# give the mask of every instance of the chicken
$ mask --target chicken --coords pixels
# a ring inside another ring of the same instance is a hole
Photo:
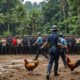
[[[25,67],[28,71],[28,72],[32,71],[31,72],[39,65],[39,61],[36,61],[30,62],[26,59],[24,59],[24,63],[25,61],[24,65]]]
[[[68,56],[66,56],[66,59],[67,65],[70,69],[72,72],[75,68],[75,63],[72,62]]]

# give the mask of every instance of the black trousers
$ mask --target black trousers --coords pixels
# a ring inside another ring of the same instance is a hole
[[[37,53],[35,59],[36,60],[37,60],[40,54],[41,54],[48,59],[49,59],[48,56],[44,53],[43,49],[40,49],[42,45],[37,45]]]
[[[19,54],[23,53],[22,50],[22,45],[18,45],[17,48],[17,53]]]
[[[6,46],[2,46],[1,49],[1,54],[6,54],[7,53],[7,49]]]
[[[17,54],[17,47],[18,46],[14,45],[12,47],[12,52],[13,54]]]

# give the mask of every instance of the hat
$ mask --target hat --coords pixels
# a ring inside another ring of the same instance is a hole
[[[54,24],[50,30],[54,31],[57,30],[58,30],[56,24],[55,26]]]
[[[59,33],[59,36],[62,37],[63,37],[63,33]]]
[[[41,35],[40,31],[39,33],[38,31],[38,35]]]

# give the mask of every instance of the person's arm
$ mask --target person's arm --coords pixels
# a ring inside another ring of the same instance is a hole
[[[67,53],[69,52],[66,40],[64,40],[64,44],[63,48],[65,48]]]
[[[58,46],[60,46],[62,48],[67,48],[67,44],[66,40],[63,40],[63,45],[60,41],[60,39],[59,37]]]
[[[69,52],[66,40],[64,42],[64,48],[66,48],[66,52],[69,53]]]
[[[37,43],[37,39],[33,45],[34,47]]]
[[[61,47],[59,48],[65,48],[68,54],[68,52],[69,52],[66,40],[64,40],[64,46],[63,44],[59,42],[58,45],[59,46]]]
[[[40,47],[43,48],[49,43],[47,41]]]
[[[33,46],[35,46],[39,40],[39,36],[35,42],[34,42]]]
[[[42,48],[44,48],[50,41],[50,35],[49,37],[48,35],[47,40],[41,47]]]

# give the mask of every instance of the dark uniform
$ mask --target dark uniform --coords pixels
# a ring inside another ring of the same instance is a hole
[[[49,51],[50,55],[49,63],[48,63],[47,76],[46,75],[47,80],[49,80],[49,78],[51,71],[53,63],[54,61],[54,75],[57,76],[58,76],[57,70],[58,72],[58,66],[59,54],[58,49],[59,51],[58,46],[59,36],[57,32],[57,27],[54,25],[52,28],[53,33],[48,37],[47,42],[49,42],[51,46],[50,47]]]

